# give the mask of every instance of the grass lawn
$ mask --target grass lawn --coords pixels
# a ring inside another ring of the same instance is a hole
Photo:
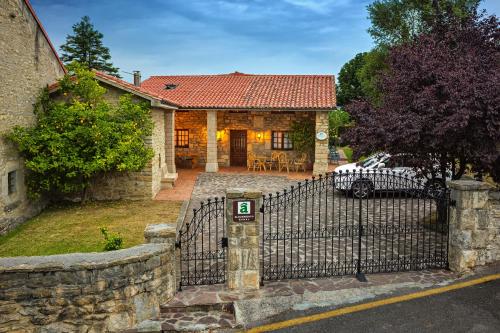
[[[154,201],[126,201],[92,202],[82,206],[78,204],[67,204],[49,207],[40,214],[25,223],[10,233],[0,237],[0,257],[46,255],[80,252],[103,252],[104,240],[98,227],[106,226],[111,233],[118,233],[123,237],[124,247],[131,247],[145,242],[143,232],[147,224],[164,223],[168,222],[175,223],[181,206],[183,202],[161,201]]]
[[[353,151],[349,146],[345,146],[341,148],[343,150],[347,160],[348,160],[349,163],[353,162],[352,159]]]

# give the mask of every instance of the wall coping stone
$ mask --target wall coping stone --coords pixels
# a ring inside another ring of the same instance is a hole
[[[226,196],[228,199],[241,198],[246,197],[244,198],[249,198],[254,199],[262,197],[262,191],[257,189],[241,188],[230,188],[226,190]]]
[[[448,181],[447,183],[450,188],[463,191],[471,191],[484,190],[488,190],[492,189],[492,186],[484,182],[483,182],[472,180],[461,179],[459,180]]]
[[[176,225],[170,224],[151,224],[146,227],[144,231],[144,235],[146,239],[157,238],[175,238],[176,234]]]
[[[98,269],[125,264],[136,262],[143,261],[167,251],[170,246],[166,243],[148,243],[125,249],[105,252],[77,253],[43,256],[17,257],[0,258],[0,273],[26,272],[47,271],[74,271],[81,270]]]

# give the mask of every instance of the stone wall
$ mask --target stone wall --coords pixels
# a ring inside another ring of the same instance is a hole
[[[146,144],[154,149],[154,155],[151,161],[144,169],[139,172],[113,173],[107,174],[103,177],[95,180],[91,187],[89,194],[92,199],[97,200],[118,200],[122,199],[131,200],[137,200],[150,199],[154,198],[161,188],[161,180],[166,172],[165,153],[165,111],[161,109],[152,107],[151,110],[151,117],[154,125],[152,135],[144,139]],[[105,99],[111,103],[117,104],[121,95],[127,92],[101,82],[100,85],[107,89]],[[138,103],[143,102],[150,104],[150,102],[133,95],[133,101]]]
[[[451,269],[460,272],[469,270],[477,266],[489,264],[494,262],[500,259],[500,192],[493,190],[485,183],[469,180],[457,180],[449,183],[451,190],[451,199],[455,203],[451,208],[450,216],[449,249],[449,264]]]
[[[13,229],[27,219],[37,214],[44,206],[43,202],[35,202],[28,200],[24,183],[25,173],[24,163],[13,145],[6,141],[2,136],[16,126],[32,126],[36,120],[33,110],[33,106],[42,88],[64,75],[64,71],[50,47],[43,33],[23,0],[1,0],[0,5],[0,75],[1,79],[0,90],[0,235]],[[8,194],[8,173],[12,171],[16,171],[16,193]]]
[[[175,226],[159,226],[146,228],[145,236],[151,243],[127,249],[102,253],[74,254],[34,257],[0,258],[0,332],[114,332],[129,328],[144,320],[157,316],[159,312],[159,306],[172,298],[176,289],[174,242],[175,238]]]
[[[315,120],[315,112],[289,112],[253,111],[249,112],[225,111],[218,111],[217,118],[218,141],[217,145],[219,166],[230,166],[230,130],[247,130],[247,142],[248,152],[252,151],[259,155],[270,155],[272,151],[271,139],[272,131],[285,131],[290,130],[291,124],[295,121],[299,121],[305,119]],[[206,164],[207,140],[207,118],[206,111],[192,111],[182,112],[176,111],[176,129],[189,129],[190,142],[189,143],[189,148],[176,148],[176,156],[193,156],[195,165],[202,166]],[[296,156],[296,151],[287,151],[292,157]],[[311,159],[315,158],[311,155]]]

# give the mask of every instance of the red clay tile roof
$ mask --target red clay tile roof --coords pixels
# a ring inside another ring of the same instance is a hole
[[[141,83],[141,88],[153,94],[161,96],[175,105],[185,108],[227,108],[250,109],[258,108],[271,109],[331,109],[336,106],[334,76],[330,75],[255,75],[236,72],[232,74],[188,76],[153,76]],[[165,89],[166,85],[175,85],[174,89]]]

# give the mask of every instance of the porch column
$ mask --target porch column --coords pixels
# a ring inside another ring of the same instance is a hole
[[[166,111],[165,114],[165,160],[168,173],[172,174],[176,174],[175,155],[175,111]]]
[[[217,110],[211,110],[207,112],[207,152],[206,169],[205,167],[206,172],[218,172],[217,145]]]
[[[316,118],[315,122],[316,126],[315,151],[315,161],[313,167],[313,175],[325,174],[328,170],[328,136],[329,128],[328,115],[328,111],[317,111],[316,114]],[[317,135],[320,131],[326,133],[326,139],[320,140],[318,139]]]

